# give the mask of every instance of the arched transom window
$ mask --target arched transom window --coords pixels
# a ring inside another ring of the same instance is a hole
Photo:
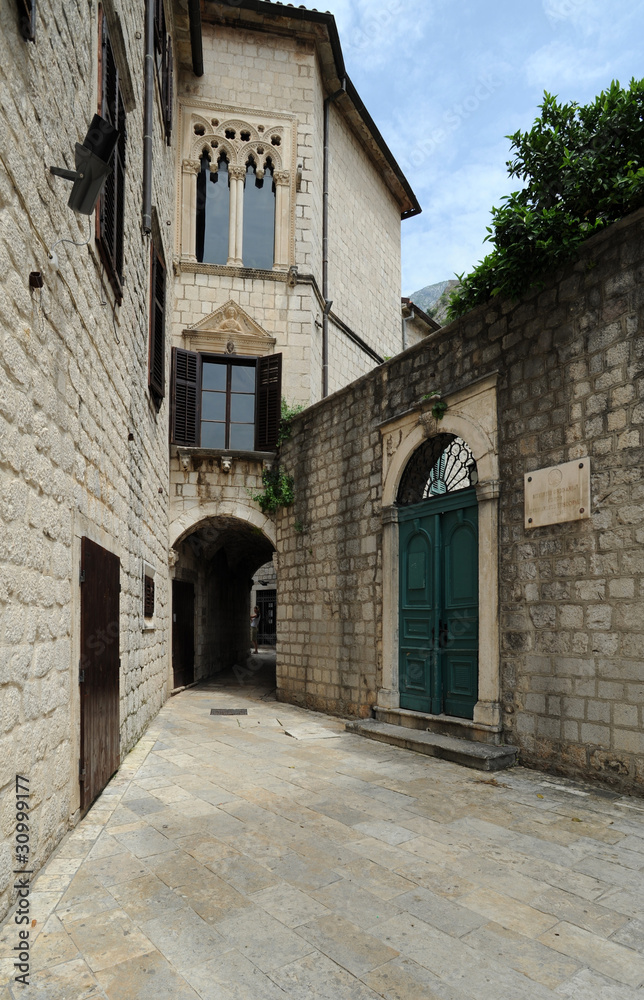
[[[404,471],[398,492],[397,503],[401,505],[413,504],[442,495],[470,488],[475,485],[478,479],[476,464],[472,451],[463,439],[454,435],[443,433],[428,439],[412,456]]]

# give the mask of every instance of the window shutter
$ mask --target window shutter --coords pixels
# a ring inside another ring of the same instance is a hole
[[[118,303],[122,302],[124,208],[125,192],[125,149],[126,141],[125,112],[119,86],[118,72],[104,16],[101,31],[101,114],[119,133],[113,156],[112,169],[106,180],[99,202],[98,246]]]
[[[163,76],[163,111],[166,141],[170,146],[173,121],[173,57],[172,40],[168,35],[165,53],[165,70]]]
[[[173,409],[171,422],[172,434],[172,442],[178,445],[197,447],[200,443],[200,431],[199,426],[201,369],[199,354],[182,349],[173,348],[173,381],[172,404]]]
[[[277,446],[281,414],[281,389],[282,355],[278,354],[259,358],[257,365],[257,396],[256,451],[273,451]]]
[[[149,388],[158,406],[165,395],[165,306],[166,284],[166,269],[160,254],[152,244],[151,290],[150,329],[149,382]]]

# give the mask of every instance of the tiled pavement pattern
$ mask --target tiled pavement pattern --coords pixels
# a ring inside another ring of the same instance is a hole
[[[34,884],[32,914],[37,920],[30,989],[10,984],[15,927],[10,919],[1,930],[0,1000],[19,997],[33,1000],[277,1000],[621,1000],[644,996],[644,801],[610,795],[518,768],[492,777],[345,733],[341,721],[276,703],[260,685],[196,687],[170,700],[89,814],[66,839]],[[210,716],[210,707],[248,707],[248,716]],[[295,738],[284,735],[291,726],[304,737],[307,729],[337,738]]]

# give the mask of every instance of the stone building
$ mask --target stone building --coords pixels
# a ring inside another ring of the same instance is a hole
[[[30,779],[30,868],[37,870],[66,830],[90,804],[167,697],[169,644],[167,404],[162,397],[167,359],[163,350],[163,297],[172,295],[164,276],[171,270],[174,234],[173,174],[177,141],[162,93],[168,79],[169,35],[156,14],[155,72],[148,91],[154,127],[150,152],[154,170],[145,192],[143,177],[145,86],[143,4],[32,1],[2,4],[0,11],[0,231],[2,351],[0,361],[0,700],[0,912],[5,910],[14,878],[15,774]],[[96,111],[120,132],[111,173],[93,216],[75,215],[67,206],[71,184],[50,174],[49,167],[73,168],[75,142],[81,142]],[[149,349],[157,337],[157,350],[150,368]]]
[[[298,416],[281,460],[295,478],[296,503],[279,514],[277,542],[282,613],[278,642],[278,697],[315,709],[369,718],[362,731],[383,737],[383,726],[407,727],[387,734],[402,743],[414,728],[466,742],[518,745],[522,762],[578,777],[596,776],[623,788],[644,788],[644,293],[644,209],[588,240],[577,259],[519,302],[491,300]]]
[[[256,569],[272,560],[276,527],[249,495],[274,457],[281,396],[292,404],[309,404],[360,376],[402,348],[400,289],[400,219],[420,211],[415,197],[347,76],[333,16],[255,0],[230,3],[151,0],[147,3],[16,0],[0,9],[0,307],[3,347],[0,363],[0,826],[0,912],[10,904],[16,772],[30,779],[30,863],[36,871],[69,826],[88,808],[172,690],[247,654],[250,581]],[[73,169],[76,149],[96,112],[119,132],[112,171],[92,216],[76,215],[66,206],[70,184],[48,168]]]
[[[178,88],[177,224],[174,244],[175,288],[172,340],[176,362],[172,384],[175,395],[170,466],[170,538],[176,621],[174,684],[178,686],[244,659],[248,653],[249,586],[255,570],[270,560],[275,549],[275,523],[248,494],[262,488],[262,473],[273,461],[281,395],[289,404],[311,404],[402,350],[407,325],[410,338],[418,325],[417,316],[401,322],[400,277],[400,219],[420,211],[414,196],[346,74],[333,16],[282,4],[208,2],[202,20],[203,76],[181,75]]]

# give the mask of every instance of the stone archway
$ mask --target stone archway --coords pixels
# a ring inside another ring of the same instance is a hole
[[[256,510],[241,503],[218,503],[210,513],[206,504],[182,514],[172,526],[173,625],[172,688],[184,685],[186,679],[202,680],[228,668],[244,666],[249,655],[250,596],[253,576],[259,567],[270,561],[274,553],[273,524]],[[184,662],[192,641],[194,646],[193,669]]]
[[[441,422],[435,420],[431,414],[432,398],[401,416],[385,422],[380,428],[383,439],[383,655],[382,681],[378,696],[378,709],[400,709],[398,664],[399,626],[398,600],[399,580],[398,518],[397,495],[403,473],[415,451],[431,436],[438,433],[450,434],[465,440],[471,449],[478,469],[478,482],[475,488],[478,505],[479,542],[478,547],[479,575],[479,656],[478,697],[467,735],[491,740],[501,731],[498,590],[498,506],[499,484],[497,433],[497,377],[495,373],[444,399],[447,409]]]

